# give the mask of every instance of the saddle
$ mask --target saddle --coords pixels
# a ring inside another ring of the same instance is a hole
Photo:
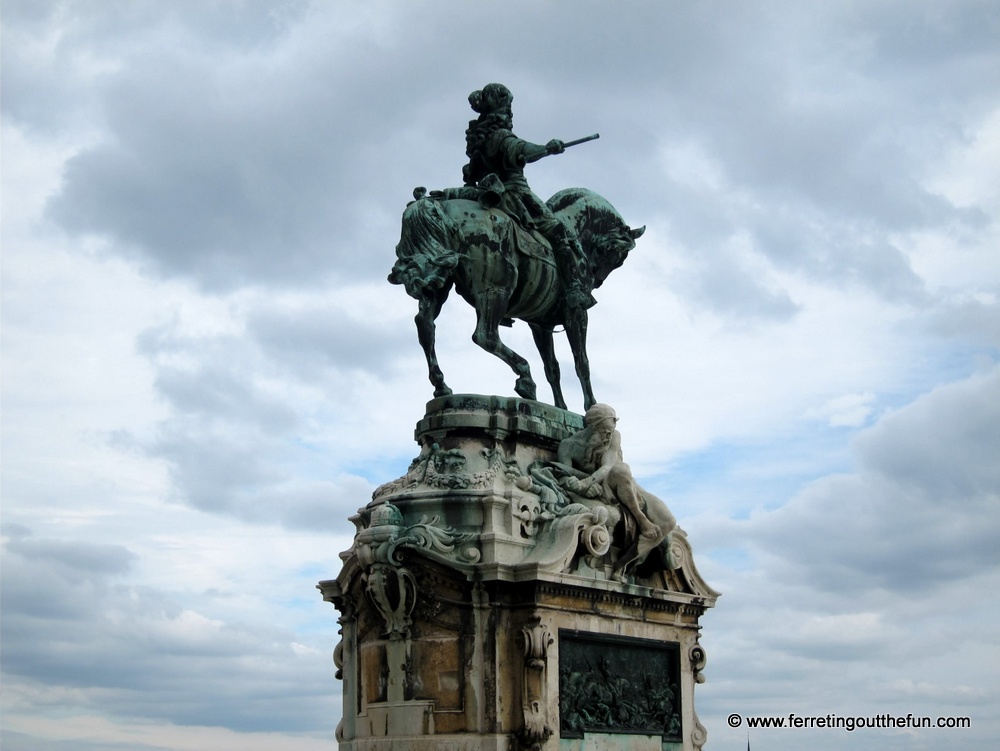
[[[487,175],[477,188],[468,186],[431,191],[430,196],[439,200],[451,200],[458,199],[478,202],[483,209],[501,212],[509,219],[514,230],[513,247],[515,252],[525,255],[557,268],[554,252],[549,242],[542,233],[533,228],[525,227],[518,217],[503,209],[500,198],[505,188],[495,175]],[[413,194],[416,201],[427,195],[426,189],[418,186]]]
[[[554,253],[550,243],[538,230],[524,227],[517,219],[509,214],[514,230],[514,244],[515,252],[534,258],[556,268],[556,262]]]

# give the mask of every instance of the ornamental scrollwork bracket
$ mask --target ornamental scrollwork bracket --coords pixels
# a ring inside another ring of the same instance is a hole
[[[520,636],[524,649],[524,661],[522,691],[523,727],[518,734],[521,749],[525,751],[540,751],[546,741],[552,734],[552,728],[548,725],[547,704],[545,695],[548,649],[554,640],[547,626],[541,624],[541,618],[535,616],[521,629]]]
[[[406,637],[412,624],[411,614],[416,602],[416,582],[411,572],[406,567],[381,564],[374,564],[365,575],[366,592],[385,621],[385,634],[392,639],[400,639]]]
[[[705,682],[706,678],[702,672],[707,663],[707,655],[703,647],[699,644],[695,644],[690,648],[689,657],[691,667],[695,683],[700,684]]]
[[[441,525],[439,516],[422,516],[418,523],[406,526],[402,514],[396,506],[385,502],[371,508],[369,524],[356,534],[354,545],[359,564],[365,571],[375,564],[385,564],[398,567],[402,565],[401,550],[408,548],[420,551],[435,557],[458,563],[475,563],[481,555],[475,545],[467,544],[474,541],[475,534],[458,532],[453,527]]]
[[[411,615],[417,599],[417,585],[415,577],[403,564],[403,549],[412,549],[451,563],[476,563],[481,553],[475,545],[469,545],[475,535],[456,532],[451,526],[441,526],[439,517],[422,517],[419,523],[407,526],[399,509],[390,503],[382,503],[371,509],[368,525],[356,534],[354,550],[363,573],[367,594],[385,621],[386,633],[393,639],[406,637],[412,624]]]

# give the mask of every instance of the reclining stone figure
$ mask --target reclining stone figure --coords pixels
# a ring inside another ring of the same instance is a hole
[[[584,429],[560,442],[556,461],[546,463],[532,473],[536,481],[551,488],[550,477],[573,500],[578,499],[587,505],[588,500],[622,507],[625,511],[627,548],[614,564],[614,572],[621,576],[630,567],[645,561],[652,551],[660,550],[664,567],[670,568],[669,534],[676,528],[676,520],[664,502],[637,484],[628,465],[623,460],[620,434],[616,427],[618,419],[614,410],[606,404],[596,404],[586,411]]]

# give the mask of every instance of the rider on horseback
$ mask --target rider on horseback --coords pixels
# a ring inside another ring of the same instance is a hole
[[[593,275],[578,238],[572,228],[559,221],[545,203],[532,192],[524,176],[523,167],[548,155],[562,153],[565,147],[562,141],[555,138],[543,146],[524,141],[512,132],[512,94],[504,85],[492,83],[469,95],[470,106],[479,114],[478,119],[470,121],[466,134],[468,163],[463,169],[464,184],[469,187],[482,187],[490,182],[487,178],[494,174],[503,185],[499,206],[526,228],[533,228],[543,235],[551,244],[564,285],[566,303],[569,310],[590,308],[597,302],[590,293],[594,286]]]

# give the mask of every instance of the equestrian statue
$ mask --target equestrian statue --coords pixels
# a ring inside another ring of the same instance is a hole
[[[591,293],[624,261],[645,228],[631,229],[604,198],[583,188],[561,190],[545,202],[532,192],[524,176],[525,165],[580,143],[598,138],[598,134],[566,143],[555,138],[543,146],[520,139],[512,131],[512,93],[504,86],[493,82],[468,97],[473,110],[479,114],[466,130],[466,153],[469,160],[463,169],[464,186],[429,192],[419,187],[403,214],[401,236],[389,282],[403,285],[409,295],[419,301],[415,321],[436,397],[451,394],[437,360],[435,349],[435,321],[452,288],[477,310],[477,323],[472,341],[508,364],[517,376],[515,392],[523,398],[536,400],[536,387],[526,360],[500,341],[499,326],[510,326],[515,318],[529,323],[557,407],[566,409],[552,334],[560,326],[565,329],[583,391],[585,411],[597,403],[591,385],[586,343],[589,308],[596,303]]]

